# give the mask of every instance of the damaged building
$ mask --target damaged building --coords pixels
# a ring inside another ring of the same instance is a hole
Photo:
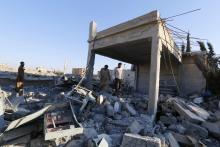
[[[89,87],[91,84],[91,80],[93,72],[93,67],[95,63],[95,56],[96,54],[129,63],[135,66],[135,90],[140,93],[148,94],[150,99],[150,106],[155,107],[148,110],[154,115],[156,112],[156,106],[159,93],[166,94],[174,94],[186,95],[194,93],[200,93],[204,92],[206,85],[206,81],[202,71],[199,67],[196,61],[198,60],[197,56],[203,56],[203,53],[182,53],[172,37],[172,32],[165,26],[165,20],[161,19],[158,11],[154,11],[147,14],[128,21],[99,32],[97,30],[96,24],[93,20],[90,24],[89,45],[87,64],[89,70],[87,77]],[[204,62],[203,57],[200,62]]]
[[[160,18],[158,11],[154,11],[145,15],[102,31],[98,32],[94,20],[90,25],[89,48],[88,52],[87,67],[83,68],[73,69],[73,73],[77,76],[82,77],[79,81],[71,77],[75,83],[65,83],[66,75],[60,77],[56,77],[61,83],[51,85],[43,84],[43,79],[39,85],[25,85],[25,92],[23,96],[18,96],[14,91],[14,86],[9,83],[5,83],[1,82],[0,93],[0,146],[7,147],[22,146],[38,147],[47,146],[70,147],[187,147],[195,146],[198,147],[220,147],[220,105],[219,96],[211,95],[209,96],[199,95],[205,90],[206,84],[205,78],[207,73],[206,64],[206,55],[202,52],[184,52],[180,51],[172,36],[172,32],[165,25],[165,20]],[[113,95],[112,90],[106,91],[101,91],[95,88],[97,81],[92,81],[96,54],[97,54],[132,64],[135,70],[124,72],[128,77],[123,80],[135,79],[132,84],[137,92],[123,93],[119,96]],[[71,88],[67,88],[66,85],[71,85]]]

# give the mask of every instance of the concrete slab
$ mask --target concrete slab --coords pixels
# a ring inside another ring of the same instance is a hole
[[[123,140],[121,146],[122,147],[147,147],[145,146],[150,147],[161,147],[161,140],[159,138],[155,137],[142,136],[135,134],[130,134],[126,133],[125,135],[124,133]]]
[[[16,128],[29,122],[41,116],[42,115],[53,106],[49,105],[40,110],[34,113],[29,115],[16,120],[11,122],[8,126],[6,130],[4,131],[8,131]]]

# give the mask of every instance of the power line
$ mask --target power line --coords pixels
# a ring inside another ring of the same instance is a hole
[[[200,8],[198,9],[191,10],[183,13],[182,13],[172,16],[165,18],[163,19],[165,20],[176,17],[180,16],[191,13],[196,11],[200,11],[202,9]]]

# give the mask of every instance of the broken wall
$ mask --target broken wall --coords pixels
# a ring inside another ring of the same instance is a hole
[[[196,64],[193,58],[193,56],[183,56],[182,63],[182,64],[179,69],[180,71],[179,70],[180,76],[179,74],[180,83],[180,87],[181,91],[180,91],[182,95],[187,95],[195,93],[199,94],[205,91],[206,85],[206,80],[203,74]]]
[[[150,64],[149,62],[145,64],[141,64],[137,65],[137,84],[136,82],[137,88],[136,86],[137,91],[141,93],[148,94],[150,73]],[[170,88],[176,90],[176,85],[174,80],[173,75],[171,71],[170,64],[166,63],[162,60],[161,62],[160,73],[160,88],[165,88],[163,87]],[[177,62],[172,62],[172,66],[175,78],[177,81],[178,83],[178,76],[179,66]]]

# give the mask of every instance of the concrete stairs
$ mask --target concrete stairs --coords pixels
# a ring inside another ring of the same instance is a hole
[[[168,95],[175,96],[177,93],[177,88],[175,84],[174,80],[172,80],[172,77],[167,78],[165,79],[166,78],[160,79],[159,92],[161,94],[165,95],[170,94]]]
[[[177,92],[176,88],[172,87],[174,86],[170,87],[164,86],[160,86],[159,89],[159,93],[164,95],[168,95],[168,94],[172,96],[175,96],[177,94],[176,90]]]

